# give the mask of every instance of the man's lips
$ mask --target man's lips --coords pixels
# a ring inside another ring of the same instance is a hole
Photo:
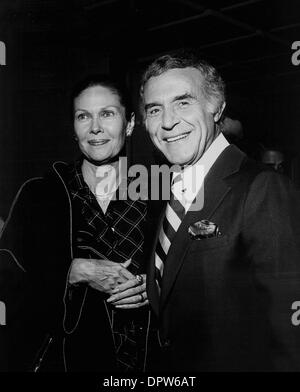
[[[109,142],[111,140],[109,139],[91,139],[93,140],[89,140],[88,143],[89,145],[94,146],[98,146],[103,145]]]
[[[164,141],[168,143],[173,143],[178,141],[181,140],[185,139],[191,132],[190,131],[188,132],[182,133],[178,135],[170,137],[163,138]]]

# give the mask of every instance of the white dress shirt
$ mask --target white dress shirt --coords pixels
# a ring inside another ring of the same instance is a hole
[[[121,172],[120,168],[122,160],[117,161],[109,164],[105,164],[100,166],[96,166],[86,160],[83,161],[82,169],[83,177],[88,186],[91,191],[95,196],[99,205],[104,213],[106,213],[109,204],[116,192],[121,182],[121,178],[120,174]]]
[[[185,213],[189,210],[192,204],[200,190],[204,181],[204,179],[215,162],[219,156],[229,144],[221,132],[198,161],[194,164],[188,166],[183,169],[181,173],[182,177],[182,181],[177,182],[172,186],[172,190],[177,199],[181,202],[185,209]],[[173,177],[174,179],[174,172]]]

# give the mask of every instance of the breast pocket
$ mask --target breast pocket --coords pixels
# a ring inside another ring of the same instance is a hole
[[[218,249],[222,247],[229,247],[230,245],[230,238],[226,235],[221,235],[221,236],[196,240],[191,239],[190,243],[189,252],[194,253],[192,252],[197,252],[201,251],[202,252],[207,251],[213,249]]]

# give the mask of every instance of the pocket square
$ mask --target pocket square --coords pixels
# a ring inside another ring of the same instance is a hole
[[[207,238],[216,237],[221,235],[221,233],[217,225],[214,223],[207,220],[201,220],[194,223],[189,226],[188,232],[192,238],[192,239],[199,240]]]

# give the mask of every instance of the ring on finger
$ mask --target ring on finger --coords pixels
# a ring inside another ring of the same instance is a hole
[[[143,284],[143,276],[139,274],[135,276],[137,277],[136,278],[139,284],[139,285]]]

